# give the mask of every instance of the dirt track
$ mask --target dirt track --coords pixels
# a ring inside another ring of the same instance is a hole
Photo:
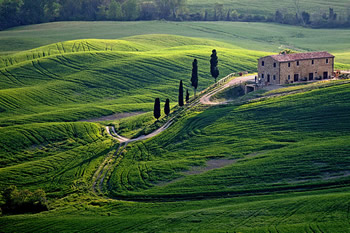
[[[227,103],[227,101],[223,102],[213,102],[210,100],[212,96],[223,90],[232,86],[238,85],[245,82],[250,81],[254,81],[255,77],[254,75],[250,75],[250,76],[239,77],[232,80],[220,87],[204,95],[200,98],[200,103],[206,105],[218,105]]]
[[[139,138],[131,139],[122,136],[117,133],[114,127],[107,126],[106,130],[109,135],[119,141],[120,144],[113,156],[107,156],[106,158],[95,173],[94,177],[97,177],[93,183],[93,191],[97,194],[97,187],[102,193],[102,186],[107,173],[111,168],[111,160],[114,158],[118,159],[121,154],[128,144],[132,142],[139,141],[151,138],[159,134],[168,128],[172,124],[174,119],[179,113],[168,120],[163,126],[151,133],[147,135],[143,135],[138,137]],[[204,94],[201,98],[194,101],[187,106],[187,110],[199,104],[208,105],[213,105],[226,104],[228,101],[222,102],[212,102],[210,99],[212,96],[225,89],[235,85],[239,85],[241,83],[249,81],[253,81],[256,76],[250,76],[238,77],[221,86],[218,87],[208,93]],[[230,76],[225,77],[224,79]]]

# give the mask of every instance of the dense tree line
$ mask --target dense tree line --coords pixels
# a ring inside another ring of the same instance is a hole
[[[345,15],[339,15],[335,12],[333,8],[329,8],[328,12],[326,11],[322,11],[312,12],[302,11],[298,13],[294,14],[290,13],[285,9],[277,10],[274,17],[273,21],[283,24],[298,25],[306,26],[316,28],[323,28],[346,27],[350,27],[350,11]]]
[[[3,0],[0,5],[0,30],[15,26],[55,21],[86,20],[86,21],[107,20],[116,20],[120,21],[125,20],[156,20],[160,19],[182,21],[234,21],[257,22],[274,22],[286,24],[307,26],[312,27],[350,27],[350,10],[346,13],[339,14],[331,8],[326,13],[318,9],[314,12],[303,11],[296,1],[295,9],[279,9],[273,15],[267,16],[256,14],[250,14],[239,12],[235,9],[227,8],[222,4],[214,3],[209,8],[194,12],[189,11],[186,4],[186,0],[151,0],[147,1],[139,0]]]
[[[155,0],[151,1],[129,0],[3,0],[0,6],[0,30],[15,26],[40,23],[53,21],[76,20],[96,21],[97,20],[152,20],[157,19],[180,20],[185,11],[185,0]]]

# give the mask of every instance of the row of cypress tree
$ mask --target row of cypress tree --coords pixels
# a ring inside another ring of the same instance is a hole
[[[216,83],[216,80],[219,75],[219,70],[217,66],[218,64],[218,59],[216,50],[214,49],[212,52],[210,62],[210,72]],[[191,85],[194,89],[194,94],[196,97],[196,92],[198,85],[198,62],[196,58],[192,63]],[[160,99],[156,97],[154,105],[154,116],[157,120],[160,118],[161,114]],[[181,108],[184,104],[183,87],[183,82],[181,79],[180,81],[178,99],[178,104]],[[168,116],[170,112],[170,100],[168,99],[167,98],[164,107],[164,113]],[[186,102],[190,101],[189,100],[189,95],[190,97],[188,90],[186,90]]]

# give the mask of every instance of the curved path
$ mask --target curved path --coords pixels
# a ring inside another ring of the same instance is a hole
[[[213,102],[210,100],[212,96],[223,90],[232,86],[238,85],[245,82],[250,81],[255,81],[255,75],[248,75],[250,76],[245,76],[236,78],[231,80],[223,85],[215,89],[208,93],[203,95],[200,99],[201,104],[208,105],[217,105],[224,104],[228,103],[228,101],[220,102]]]
[[[123,151],[129,143],[143,140],[151,138],[159,134],[168,128],[173,122],[174,118],[176,118],[182,111],[180,111],[179,111],[162,126],[153,132],[147,135],[143,135],[138,137],[134,139],[130,139],[122,136],[117,133],[114,127],[106,126],[106,130],[109,135],[115,139],[119,141],[120,144],[117,150],[111,155],[107,156],[95,173],[93,179],[93,193],[103,192],[103,183],[106,176],[112,167],[113,163],[119,158]],[[229,101],[219,102],[213,102],[210,100],[212,96],[225,89],[248,81],[254,81],[255,77],[254,75],[246,76],[235,78],[226,83],[221,86],[218,86],[228,78],[233,76],[230,74],[208,88],[215,88],[201,97],[188,105],[186,107],[183,111],[184,111],[186,111],[199,104],[208,105],[214,105],[225,104]]]

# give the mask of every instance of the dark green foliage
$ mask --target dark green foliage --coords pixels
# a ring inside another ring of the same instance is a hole
[[[283,17],[282,13],[278,10],[275,12],[275,21],[279,23],[283,23]]]
[[[158,120],[161,115],[160,99],[158,98],[155,99],[155,100],[153,113],[154,117]]]
[[[180,107],[184,105],[183,89],[183,84],[182,80],[180,80],[179,89],[178,100],[178,104]]]
[[[306,25],[307,23],[307,25],[310,24],[310,14],[307,12],[303,11],[302,14],[302,18]]]
[[[226,20],[224,21],[263,22],[270,22],[272,21],[285,24],[300,25],[306,24],[315,27],[348,27],[350,22],[346,20],[350,16],[346,9],[348,6],[346,0],[340,0],[334,6],[341,17],[337,17],[337,14],[333,8],[329,8],[329,14],[322,14],[323,11],[328,10],[328,3],[324,4],[325,0],[314,1],[302,5],[308,5],[307,9],[303,7],[305,14],[314,15],[313,22],[302,20],[303,17],[298,8],[296,17],[292,1],[285,1],[281,3],[271,5],[271,1],[262,4],[256,0],[251,0],[244,4],[227,0],[221,3],[211,2],[207,0],[195,1],[177,0],[156,0],[152,1],[138,0],[27,0],[2,0],[0,3],[0,30],[15,26],[22,25],[55,21],[68,21],[73,20],[77,21],[116,20],[122,21],[145,20],[153,20],[162,19],[178,21],[205,21],[210,20],[215,21]],[[237,9],[232,12],[232,8]],[[319,5],[322,5],[321,10]]]
[[[15,26],[20,24],[20,19],[19,15],[21,4],[22,6],[22,1],[20,0],[3,0],[0,4],[0,30],[3,29]]]
[[[196,91],[198,86],[198,63],[197,59],[194,59],[193,63],[192,64],[192,68],[191,85],[193,86],[194,90],[194,95],[196,95]]]
[[[186,95],[185,100],[186,98],[186,103],[190,102],[189,101],[190,95],[188,89],[186,89]]]
[[[10,186],[3,191],[2,195],[5,202],[1,207],[4,214],[9,214],[32,213],[37,213],[43,211],[47,211],[48,209],[46,197],[44,190],[38,188],[34,193],[26,189],[22,190],[18,190],[16,186]]]
[[[170,100],[168,99],[167,98],[165,104],[164,109],[164,113],[168,116],[170,112]]]
[[[219,70],[217,66],[218,64],[218,59],[216,50],[215,49],[213,50],[212,51],[210,62],[210,72],[212,76],[215,80],[216,83],[216,80],[219,75]]]

